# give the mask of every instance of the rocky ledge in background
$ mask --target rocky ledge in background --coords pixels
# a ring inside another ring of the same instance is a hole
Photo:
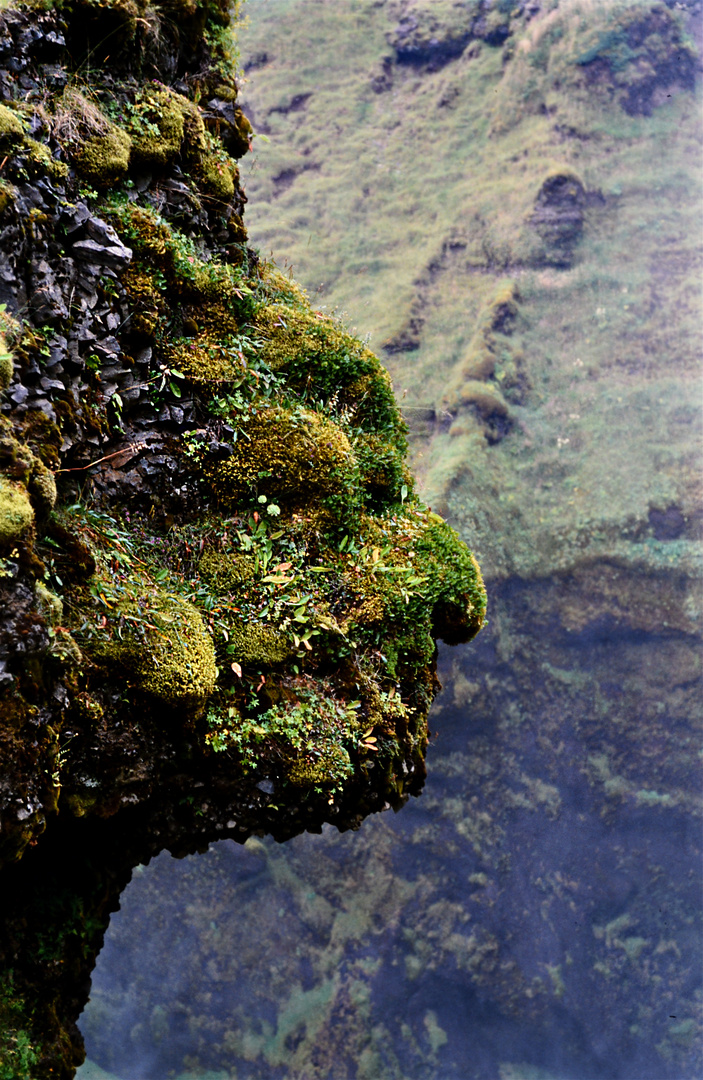
[[[372,811],[399,806],[422,787],[429,707],[436,690],[436,639],[467,641],[483,624],[486,597],[477,563],[453,531],[417,499],[405,462],[405,432],[387,375],[370,351],[335,321],[313,310],[296,285],[246,247],[237,159],[250,147],[251,127],[237,106],[230,5],[213,0],[147,5],[137,0],[6,8],[0,22],[0,317],[4,339],[0,367],[0,853],[4,865],[0,904],[0,1077],[71,1077],[84,1054],[76,1020],[89,992],[89,977],[107,922],[134,865],[164,848],[181,855],[219,838],[269,833],[281,840],[329,821],[347,830]]]

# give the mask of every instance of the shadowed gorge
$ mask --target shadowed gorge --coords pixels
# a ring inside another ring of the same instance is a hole
[[[424,784],[428,710],[437,690],[435,641],[467,642],[485,621],[486,595],[477,562],[452,528],[419,498],[406,463],[407,435],[387,373],[367,346],[338,320],[313,309],[303,289],[247,246],[238,160],[249,151],[252,127],[238,105],[230,4],[79,3],[6,7],[0,15],[0,279],[2,347],[0,421],[0,853],[4,862],[0,905],[0,1077],[71,1077],[84,1056],[77,1023],[105,928],[135,865],[165,849],[182,856],[221,838],[270,834],[280,841],[329,822],[346,831],[374,811],[399,807]]]

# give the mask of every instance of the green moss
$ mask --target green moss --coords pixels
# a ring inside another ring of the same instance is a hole
[[[20,481],[28,490],[31,504],[38,518],[45,519],[53,509],[56,501],[56,485],[53,473],[32,451],[28,445],[15,437],[11,425],[5,419],[0,419],[0,467],[16,481]]]
[[[282,771],[287,782],[297,787],[307,788],[324,786],[334,791],[354,772],[351,753],[370,732],[361,736],[357,714],[358,702],[351,706],[335,697],[329,684],[320,682],[315,690],[301,688],[297,697],[291,697],[288,690],[285,701],[276,704],[254,719],[247,718],[235,707],[208,709],[206,741],[215,751],[232,750],[239,754],[241,767],[246,771],[255,766],[266,748],[277,769]]]
[[[255,734],[275,741],[282,755],[288,780],[296,786],[325,785],[334,786],[340,784],[352,774],[353,770],[349,751],[358,742],[358,722],[355,710],[330,695],[304,690],[298,699],[275,705],[257,720]]]
[[[127,173],[130,159],[131,143],[129,135],[112,124],[108,133],[90,138],[84,142],[74,155],[74,163],[78,174],[85,180],[99,189],[109,188],[119,183]]]
[[[131,141],[127,133],[111,122],[96,102],[72,86],[67,88],[56,104],[52,125],[52,133],[70,159],[80,177],[101,190],[112,187],[123,179],[128,169],[131,145]]]
[[[8,388],[12,380],[14,369],[12,355],[8,353],[2,353],[0,356],[0,391]]]
[[[256,314],[256,324],[266,338],[261,356],[273,370],[285,369],[288,374],[296,374],[303,365],[309,369],[314,366],[316,380],[327,375],[331,378],[332,372],[317,371],[318,361],[329,370],[343,354],[360,354],[359,344],[349,337],[331,318],[311,309],[299,309],[285,304],[273,303],[262,307]]]
[[[29,479],[28,488],[33,506],[38,518],[46,518],[54,508],[57,496],[56,482],[53,474],[41,460],[35,458]]]
[[[0,333],[0,391],[7,389],[11,383],[14,371],[14,367],[12,354],[8,352],[4,334]]]
[[[23,140],[24,136],[24,128],[20,119],[14,111],[4,105],[0,105],[0,144],[6,145],[15,145]]]
[[[19,542],[27,538],[33,529],[34,521],[34,514],[28,494],[24,486],[10,481],[0,475],[0,550],[4,551],[15,546]]]
[[[275,371],[281,371],[292,386],[303,387],[347,410],[352,422],[366,429],[384,429],[392,433],[403,450],[405,428],[395,402],[389,376],[372,352],[343,328],[338,321],[308,307],[275,302],[263,305],[256,313],[255,325],[266,340],[260,356]]]
[[[327,784],[343,779],[352,773],[352,766],[348,751],[342,746],[334,746],[313,760],[303,757],[294,760],[287,772],[287,777],[290,783],[298,787],[308,788],[317,784]]]
[[[418,570],[427,575],[427,582],[423,590],[424,597],[432,605],[433,633],[450,643],[471,639],[480,629],[486,614],[486,593],[478,563],[454,530],[437,515],[429,514],[429,524],[415,545]]]
[[[194,382],[233,382],[240,379],[244,370],[244,366],[235,349],[221,346],[217,336],[206,330],[193,337],[166,341],[161,350],[164,359],[169,367],[181,372]],[[227,322],[223,319],[223,329]]]
[[[235,108],[235,120],[238,137],[235,141],[230,136],[230,141],[234,143],[232,150],[234,156],[238,158],[244,156],[251,147],[251,141],[253,133],[253,128],[249,120],[240,108]]]
[[[265,406],[251,411],[228,458],[224,461],[211,461],[206,456],[202,462],[202,470],[219,496],[227,500],[235,500],[253,492],[274,496],[282,503],[297,505],[317,501],[324,497],[343,496],[347,502],[353,499],[357,482],[356,462],[348,439],[341,429],[323,415],[300,407],[295,410]]]
[[[234,591],[236,587],[254,579],[254,560],[248,556],[227,554],[206,550],[201,558],[198,569],[200,574],[213,588],[217,593]]]
[[[400,620],[386,625],[387,634],[382,641],[382,649],[386,662],[386,669],[389,677],[394,680],[418,674],[432,662],[435,652],[435,642],[431,634],[436,630],[428,621],[420,619],[418,621]],[[442,636],[437,629],[438,636]],[[382,720],[379,714],[378,721]]]
[[[210,153],[203,157],[198,173],[199,185],[211,196],[225,203],[233,198],[235,190],[235,184],[238,179],[238,171],[234,162],[223,154]]]
[[[52,592],[41,582],[37,581],[35,584],[35,598],[37,609],[45,620],[48,626],[53,628],[61,624],[63,613],[63,603],[60,597]]]
[[[22,155],[25,159],[24,171],[32,178],[38,175],[46,174],[55,179],[65,178],[69,168],[63,163],[54,160],[47,146],[25,134],[21,119],[11,109],[4,105],[0,105],[0,147],[14,155]]]
[[[5,181],[0,180],[0,214],[2,214],[13,201],[16,193],[14,187]]]
[[[71,634],[62,625],[64,617],[64,607],[62,598],[58,596],[47,588],[41,581],[36,581],[35,586],[35,603],[37,610],[45,621],[51,632],[50,652],[55,661],[59,663],[64,669],[75,669],[80,665],[83,659],[81,651]]]
[[[5,470],[15,479],[26,483],[31,469],[36,459],[27,445],[15,438],[12,426],[9,421],[0,416],[0,466]]]
[[[132,162],[139,167],[164,167],[171,162],[180,151],[185,135],[185,115],[190,119],[189,132],[193,141],[196,126],[193,122],[192,114],[194,107],[188,100],[170,91],[153,89],[142,93],[131,108],[127,129],[132,142]],[[192,152],[195,148],[192,140],[189,148]]]
[[[390,376],[370,350],[363,348],[360,359],[365,371],[350,382],[341,385],[335,395],[340,409],[345,411],[353,424],[366,431],[383,431],[385,439],[390,439],[401,454],[405,454],[407,448],[406,437],[406,427],[397,405]]]
[[[158,627],[147,628],[143,639],[131,630],[125,631],[123,637],[97,646],[95,652],[96,656],[118,662],[127,669],[141,690],[173,706],[197,707],[203,704],[214,690],[217,674],[213,644],[198,610],[191,604],[177,596],[163,594],[158,615]],[[123,604],[123,613],[134,613],[135,603]]]
[[[186,164],[197,163],[207,153],[209,142],[204,123],[198,106],[184,97],[176,96],[176,102],[182,113],[184,128],[183,143],[181,149],[181,154]]]
[[[167,294],[172,303],[182,298],[191,303],[196,299],[200,308],[205,305],[214,309],[211,313],[214,322],[215,311],[227,314],[223,324],[228,330],[235,311],[249,312],[251,291],[240,270],[235,266],[214,261],[204,262],[200,251],[193,241],[149,209],[142,207],[119,205],[109,215],[118,229],[133,248],[138,260],[131,270],[145,281],[150,281],[152,291],[154,281],[153,272],[157,269],[163,272],[160,288]]]
[[[362,486],[365,494],[365,503],[370,509],[380,510],[407,497],[413,491],[413,481],[406,464],[402,452],[384,436],[360,431],[353,441],[354,450],[359,466]]]
[[[66,179],[69,170],[67,165],[63,162],[55,160],[47,146],[29,137],[25,137],[22,149],[27,158],[27,171],[31,178],[44,174],[56,180]]]
[[[292,656],[294,651],[285,634],[270,626],[254,623],[237,623],[229,625],[228,631],[229,639],[227,654],[230,660],[239,664],[243,667],[266,667],[282,664]]]
[[[292,277],[292,273],[285,275],[273,261],[264,261],[257,267],[257,274],[260,282],[270,302],[281,303],[305,309],[310,307],[309,297],[304,288]]]

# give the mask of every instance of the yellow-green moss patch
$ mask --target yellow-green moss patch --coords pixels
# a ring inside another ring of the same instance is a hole
[[[474,557],[455,531],[438,515],[429,513],[427,526],[416,544],[417,568],[428,575],[423,591],[425,599],[432,605],[433,633],[450,643],[471,639],[480,629],[486,614],[486,593],[480,569]]]
[[[12,380],[14,369],[13,358],[11,353],[7,351],[7,347],[4,335],[0,333],[0,391],[4,390],[8,388]]]
[[[298,309],[285,304],[276,303],[263,306],[257,313],[256,324],[263,333],[266,341],[261,356],[273,370],[295,367],[302,362],[324,361],[339,354],[342,350],[358,354],[360,350],[359,343],[341,329],[338,323],[319,312]]]
[[[309,502],[327,495],[342,493],[356,481],[355,460],[348,438],[340,428],[323,415],[303,408],[292,410],[276,407],[263,407],[252,413],[242,427],[230,457],[223,461],[203,460],[203,471],[218,494],[225,499],[234,499],[254,491],[275,496],[286,503]]]
[[[5,145],[15,143],[22,139],[24,135],[24,128],[17,114],[5,105],[0,105],[0,143]]]
[[[131,141],[127,133],[112,125],[111,130],[104,135],[94,137],[87,140],[74,155],[74,164],[80,176],[100,189],[110,187],[118,183],[127,173],[130,159]]]
[[[210,153],[203,158],[198,174],[199,184],[205,192],[222,201],[229,201],[234,195],[238,172],[236,164],[224,154]]]
[[[38,517],[45,518],[54,508],[57,496],[56,482],[53,473],[39,459],[35,458],[28,485],[31,500]]]
[[[186,162],[197,163],[208,150],[207,137],[202,119],[197,106],[186,98],[172,91],[163,88],[148,90],[139,95],[134,104],[129,106],[126,127],[132,142],[132,161],[136,166],[165,167],[181,151]]]
[[[26,538],[32,529],[34,522],[34,512],[26,488],[20,484],[11,482],[4,477],[0,476],[0,550],[10,548],[20,541]]]
[[[199,564],[199,574],[213,587],[216,592],[231,592],[238,586],[253,579],[254,575],[254,561],[251,557],[243,555],[235,555],[205,550]]]
[[[236,623],[229,628],[228,656],[235,662],[243,666],[265,666],[281,664],[290,658],[293,652],[292,646],[285,635],[273,627],[254,623]]]
[[[173,706],[197,706],[204,703],[214,690],[217,674],[213,644],[197,608],[176,595],[163,596],[158,617],[158,627],[147,629],[144,638],[140,638],[130,629],[124,636],[98,648],[97,655],[120,663],[126,668],[141,690]],[[133,612],[134,605],[128,605],[124,613]]]
[[[228,382],[241,376],[244,366],[242,362],[227,345],[221,345],[216,337],[205,331],[192,338],[182,338],[172,343],[167,342],[161,351],[170,368],[179,371],[194,381],[205,381]]]

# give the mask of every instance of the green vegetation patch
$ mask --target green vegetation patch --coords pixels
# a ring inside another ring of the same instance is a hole
[[[142,691],[173,706],[201,706],[213,692],[217,676],[214,648],[198,610],[180,597],[165,595],[157,598],[153,623],[145,621],[139,624],[145,628],[143,636],[133,631],[134,619],[142,609],[137,601],[123,605],[119,614],[132,617],[132,629],[106,647],[95,650],[98,656],[103,655],[125,667]]]
[[[353,490],[357,480],[356,465],[349,441],[342,430],[324,415],[299,407],[295,409],[269,408],[264,406],[250,411],[229,456],[223,461],[211,465],[206,456],[203,462],[203,471],[219,494],[227,501],[235,500],[253,491],[275,497],[280,502],[302,504],[324,497]]]
[[[11,971],[5,975],[0,986],[0,1080],[31,1080],[35,1073],[34,1069],[39,1059],[39,1051],[27,1025],[27,1006],[24,999],[14,988]]]
[[[52,133],[69,157],[81,177],[100,190],[109,189],[125,178],[129,167],[132,143],[128,134],[110,121],[97,103],[72,87],[67,89],[56,104],[52,121]]]
[[[34,513],[29,496],[23,485],[10,481],[0,474],[0,548],[4,552],[12,548],[20,542],[28,539],[32,532],[34,524]]]

